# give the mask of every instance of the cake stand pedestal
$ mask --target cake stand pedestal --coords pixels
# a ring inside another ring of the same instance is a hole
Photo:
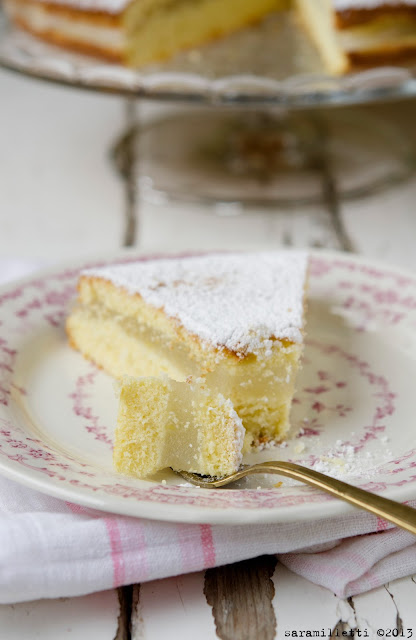
[[[398,126],[387,118],[380,118],[364,109],[349,111],[332,109],[289,112],[279,108],[220,108],[186,107],[174,115],[159,117],[148,123],[137,121],[135,105],[131,102],[128,107],[129,128],[112,148],[112,157],[118,170],[129,186],[129,200],[133,203],[139,197],[154,204],[163,204],[168,200],[208,205],[206,210],[214,214],[230,216],[242,214],[254,207],[263,207],[269,211],[292,210],[319,203],[327,207],[343,239],[344,250],[351,248],[338,216],[338,203],[342,200],[368,196],[407,179],[416,167],[415,150]],[[127,226],[128,237],[135,234],[133,214]]]
[[[415,163],[412,150],[398,124],[374,117],[368,108],[361,112],[350,113],[332,108],[400,99],[416,95],[416,69],[384,67],[344,77],[328,77],[312,43],[288,11],[271,16],[259,24],[199,49],[181,54],[165,64],[133,70],[64,51],[43,43],[11,27],[0,10],[0,65],[12,71],[74,87],[128,96],[127,131],[115,144],[112,155],[127,185],[128,213],[124,244],[131,244],[135,236],[137,196],[156,203],[169,199],[211,204],[212,211],[226,215],[238,214],[254,204],[276,211],[283,208],[294,209],[321,201],[336,221],[338,200],[366,195],[406,178],[413,170]],[[149,98],[167,106],[180,105],[181,112],[145,123],[134,116],[135,103]],[[345,236],[344,249],[350,244]]]

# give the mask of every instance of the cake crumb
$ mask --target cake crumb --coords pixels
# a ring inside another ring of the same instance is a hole
[[[304,442],[298,442],[296,445],[294,450],[296,454],[299,454],[304,452],[306,448],[306,446]]]

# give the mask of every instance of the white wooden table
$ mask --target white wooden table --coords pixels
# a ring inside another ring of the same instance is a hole
[[[52,263],[88,254],[117,250],[126,241],[126,234],[144,249],[237,248],[250,242],[270,248],[283,244],[324,246],[342,249],[350,242],[355,251],[416,270],[415,233],[416,178],[366,199],[338,204],[335,213],[329,211],[328,203],[294,211],[266,212],[254,209],[242,217],[215,217],[200,206],[141,203],[131,184],[120,179],[109,159],[109,148],[126,127],[129,110],[124,100],[55,87],[0,71],[1,118],[0,123],[0,210],[1,214],[0,259],[24,259],[30,263]],[[240,593],[233,577],[257,571],[259,563],[235,565],[217,570],[215,575],[192,574],[81,597],[0,606],[0,640],[52,639],[93,640],[158,640],[164,637],[208,640],[219,637],[225,640],[284,638],[293,632],[320,631],[322,637],[362,636],[379,637],[377,630],[399,629],[403,637],[416,636],[416,579],[401,579],[366,594],[343,601],[324,588],[308,583],[277,563],[272,576],[273,589],[267,576],[262,583],[267,590],[266,624],[233,627],[226,610],[249,595]],[[375,107],[375,112],[397,120],[416,147],[415,103]],[[226,598],[217,597],[212,608],[206,596],[213,578],[225,585]],[[140,208],[139,238],[132,238],[125,221]],[[155,106],[145,105],[145,117],[152,117]]]

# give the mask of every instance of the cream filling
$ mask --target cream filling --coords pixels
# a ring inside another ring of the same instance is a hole
[[[224,400],[221,396],[215,397],[192,386],[182,383],[171,381],[168,408],[169,418],[168,423],[170,427],[166,431],[166,436],[163,449],[164,456],[168,466],[178,470],[188,470],[201,473],[209,473],[215,475],[223,475],[237,470],[242,460],[242,451],[244,436],[244,429],[238,416],[232,409],[231,403]],[[220,424],[222,423],[222,433],[218,433]]]
[[[129,475],[145,477],[167,467],[210,475],[226,475],[237,470],[241,462],[244,436],[244,429],[229,400],[225,400],[220,394],[214,394],[204,387],[174,381],[167,378],[131,378],[125,377],[120,385],[119,411],[114,446],[114,462],[116,469]]]
[[[348,61],[339,44],[336,31],[334,27],[334,20],[332,0],[296,0],[298,11],[305,26],[330,71],[336,74],[345,72],[348,67]]]
[[[212,371],[203,370],[203,365],[192,358],[184,343],[176,341],[143,323],[139,322],[135,319],[116,314],[98,303],[84,309],[83,312],[99,323],[105,322],[116,323],[126,335],[134,339],[136,343],[144,346],[148,352],[153,352],[154,361],[162,363],[161,371],[180,381],[184,380],[189,376],[205,376],[209,387],[217,390],[227,396],[232,394],[234,404],[243,405],[246,397],[254,397],[273,404],[283,396],[292,392],[298,359],[302,350],[302,346],[294,343],[284,348],[281,342],[275,341],[272,345],[269,355],[263,357],[251,355],[237,362],[234,357],[221,359]],[[137,371],[125,371],[128,375],[146,375],[146,369],[140,370],[141,365],[137,361]]]
[[[187,349],[181,344],[176,342],[174,343],[171,338],[162,334],[157,330],[151,328],[147,325],[139,322],[134,318],[116,314],[99,304],[96,304],[91,307],[86,308],[84,312],[91,315],[99,323],[104,321],[117,324],[125,334],[144,347],[149,352],[153,353],[153,358],[155,362],[160,362],[161,366],[160,373],[166,373],[178,381],[184,381],[189,375],[198,376],[201,372],[201,368],[190,357]],[[141,365],[137,361],[137,370],[133,372],[124,372],[131,375],[146,375],[146,363],[142,371],[140,369]]]
[[[91,21],[83,21],[82,14],[73,20],[67,16],[49,13],[42,4],[26,4],[5,2],[6,9],[11,18],[24,21],[28,28],[40,35],[49,32],[53,32],[61,36],[66,39],[118,53],[123,53],[124,49],[124,35],[120,26],[96,25],[92,24]]]
[[[397,47],[416,46],[416,21],[409,20],[403,23],[397,22],[390,22],[385,26],[381,28],[374,28],[370,25],[357,27],[338,31],[337,38],[339,45],[345,53],[356,52],[369,52],[373,50],[384,50]]]
[[[87,356],[117,378],[123,375],[138,376],[159,376],[162,372],[179,381],[191,376],[196,379],[205,376],[208,387],[231,400],[247,431],[245,449],[262,439],[275,440],[284,436],[289,426],[288,417],[302,346],[294,343],[286,345],[275,340],[267,355],[250,355],[240,361],[230,355],[222,357],[210,372],[203,363],[192,358],[188,345],[183,341],[174,339],[136,320],[110,311],[102,305],[96,304],[92,307],[80,308],[71,315],[68,321],[69,332],[78,348]]]

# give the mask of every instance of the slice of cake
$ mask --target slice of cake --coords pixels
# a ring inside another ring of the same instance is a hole
[[[416,60],[416,0],[296,0],[299,12],[302,20],[320,52],[327,67],[332,72],[338,74],[347,72],[355,68],[365,66],[369,67],[384,64],[392,64]]]
[[[187,382],[176,382],[165,376],[161,378],[123,378],[120,385],[120,401],[113,456],[115,468],[120,472],[136,477],[146,477],[168,467],[178,471],[185,470],[203,475],[220,476],[228,475],[238,470],[242,459],[242,450],[245,430],[240,419],[234,410],[230,400],[225,400],[222,395],[208,390],[204,385]]]
[[[230,399],[246,430],[246,447],[284,438],[289,426],[289,415],[303,344],[304,293],[307,268],[307,255],[303,252],[282,251],[276,252],[227,254],[143,261],[88,270],[81,274],[79,282],[79,302],[67,321],[67,331],[72,345],[113,376],[158,376],[164,373],[179,381],[204,377],[209,388]]]
[[[74,0],[4,0],[4,6],[11,19],[22,28],[49,42],[84,53],[97,55],[133,66],[138,66],[169,58],[178,51],[196,46],[233,31],[260,19],[269,12],[287,4],[287,0]]]

